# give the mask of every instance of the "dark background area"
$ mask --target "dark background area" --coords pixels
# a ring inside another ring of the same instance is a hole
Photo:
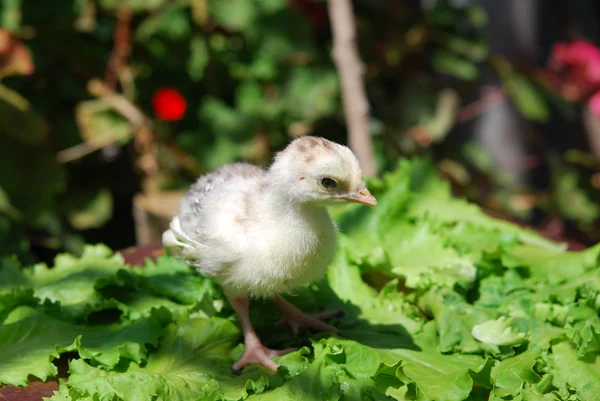
[[[331,57],[331,34],[326,2],[317,0],[56,0],[51,7],[42,0],[12,1],[0,4],[0,196],[0,255],[16,254],[24,263],[51,259],[59,252],[79,253],[85,242],[102,242],[115,249],[133,246],[147,228],[133,213],[134,207],[149,215],[162,213],[134,201],[135,195],[153,198],[166,215],[172,212],[163,196],[184,189],[199,175],[227,162],[245,160],[264,165],[294,137],[311,133],[346,144],[346,131],[337,72]],[[379,171],[391,170],[402,157],[432,156],[442,176],[451,180],[457,195],[465,196],[489,210],[590,245],[600,240],[600,160],[600,119],[590,110],[589,101],[600,85],[582,80],[580,72],[594,64],[556,68],[552,61],[556,44],[586,39],[592,47],[599,43],[600,4],[593,0],[561,1],[521,0],[439,1],[355,0],[360,55],[366,67],[365,82],[371,108],[371,132]],[[184,103],[181,116],[165,118],[165,109],[178,99],[157,99],[165,87],[174,89]]]

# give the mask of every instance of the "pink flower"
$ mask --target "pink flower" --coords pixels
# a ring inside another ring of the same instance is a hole
[[[583,39],[578,39],[567,43],[556,43],[553,47],[551,56],[548,63],[548,68],[543,74],[550,85],[554,87],[556,91],[560,93],[564,99],[570,102],[584,102],[594,114],[600,116],[600,48],[591,42]]]
[[[580,39],[567,43],[559,43],[555,44],[552,51],[551,62],[558,67],[567,66],[577,70],[591,83],[596,84],[600,84],[600,49],[587,40]]]

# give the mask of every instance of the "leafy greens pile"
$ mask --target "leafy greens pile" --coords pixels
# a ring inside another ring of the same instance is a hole
[[[307,312],[336,308],[344,310],[346,317],[334,322],[340,329],[340,335],[306,333],[294,338],[286,327],[273,326],[279,316],[272,303],[255,301],[251,313],[259,334],[268,347],[298,347],[298,351],[277,358],[281,368],[275,374],[257,366],[248,366],[239,377],[231,372],[231,364],[243,353],[242,337],[233,312],[219,287],[176,259],[165,255],[139,269],[127,266],[120,255],[100,245],[88,246],[82,256],[60,255],[51,269],[42,264],[22,269],[14,259],[3,260],[0,277],[0,384],[26,385],[30,379],[61,380],[52,400],[126,400],[130,401],[161,400],[424,400],[600,400],[600,291],[599,246],[575,253],[526,229],[486,216],[478,207],[451,196],[447,183],[439,180],[427,160],[402,161],[395,171],[369,183],[380,203],[375,209],[351,205],[335,213],[341,231],[340,250],[324,281],[300,288],[287,298]]]

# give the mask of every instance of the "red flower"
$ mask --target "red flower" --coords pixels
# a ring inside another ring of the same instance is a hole
[[[180,92],[172,88],[161,88],[154,93],[151,100],[156,116],[163,121],[178,121],[183,117],[187,108],[187,102]]]

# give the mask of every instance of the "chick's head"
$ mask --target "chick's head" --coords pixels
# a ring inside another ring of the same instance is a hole
[[[295,201],[326,206],[349,202],[356,202],[371,206],[377,205],[377,201],[365,186],[362,171],[357,158],[349,148],[319,137],[307,136],[295,140],[276,156],[275,161],[270,169],[272,184],[281,192]]]

